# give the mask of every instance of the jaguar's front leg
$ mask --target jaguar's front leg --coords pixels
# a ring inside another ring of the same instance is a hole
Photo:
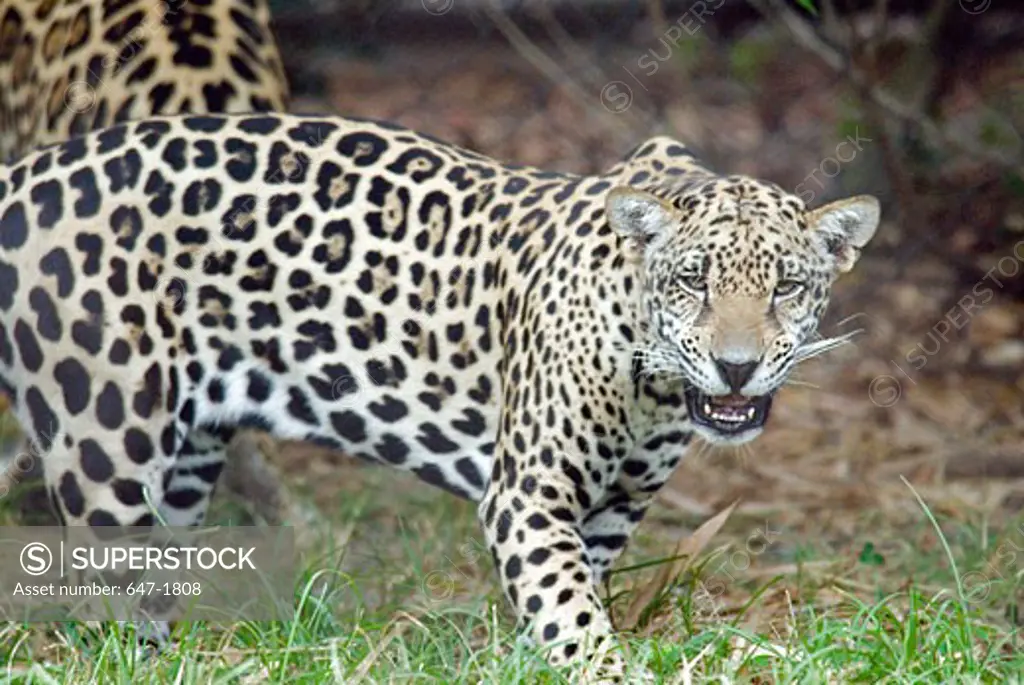
[[[525,436],[532,432],[514,426],[498,444],[490,486],[479,508],[480,519],[506,595],[516,611],[520,627],[527,628],[536,645],[551,648],[546,655],[550,664],[557,666],[602,656],[605,667],[621,669],[621,658],[610,650],[615,644],[607,639],[613,628],[598,595],[597,579],[580,528],[592,503],[601,499],[601,486],[583,465],[591,458],[600,459],[597,454],[582,456],[575,443],[571,452],[556,440],[527,445]]]

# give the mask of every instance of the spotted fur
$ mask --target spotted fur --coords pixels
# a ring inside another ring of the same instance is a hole
[[[42,144],[57,142],[120,122],[161,114],[284,111],[288,93],[277,47],[269,27],[270,15],[265,0],[6,0],[0,4],[0,136],[0,159],[9,159]]]
[[[0,171],[0,380],[11,391],[20,423],[45,451],[46,479],[69,525],[152,525],[146,492],[164,520],[180,526],[201,523],[233,430],[252,425],[281,438],[314,442],[414,473],[422,480],[474,501],[506,595],[534,640],[549,647],[553,664],[575,660],[612,629],[596,589],[697,432],[711,441],[747,441],[761,429],[726,436],[690,421],[685,396],[695,388],[711,397],[731,390],[752,396],[775,390],[807,351],[834,278],[850,268],[878,225],[877,201],[857,197],[812,211],[776,186],[746,177],[713,175],[673,139],[653,138],[605,174],[584,176],[513,167],[391,125],[347,119],[267,115],[162,118],[121,125],[29,155]],[[740,384],[717,364],[754,365]]]
[[[33,147],[65,140],[118,122],[162,114],[284,111],[289,91],[270,24],[270,12],[265,0],[8,0],[0,4],[0,110],[0,159],[21,155]],[[261,451],[274,451],[268,440],[244,440],[240,434],[229,453],[234,478],[228,480],[229,488],[250,497],[250,485],[271,475]],[[0,464],[0,493],[15,479],[22,485],[41,477],[38,460],[31,460],[31,474],[12,463]],[[283,490],[271,498],[255,497],[259,515],[269,520],[278,520],[287,497]],[[25,503],[31,510],[44,508],[44,500],[30,497]],[[26,443],[16,453],[33,454],[36,450]]]

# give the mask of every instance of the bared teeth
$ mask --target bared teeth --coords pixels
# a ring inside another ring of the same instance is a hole
[[[745,407],[724,405],[725,406],[714,405],[709,401],[705,401],[702,408],[704,412],[709,418],[726,423],[742,423],[753,420],[756,415],[756,407],[749,405]]]
[[[687,407],[694,420],[724,434],[738,434],[764,424],[772,401],[770,395],[751,397],[738,394],[720,395],[707,395],[697,390],[688,389],[686,393]]]

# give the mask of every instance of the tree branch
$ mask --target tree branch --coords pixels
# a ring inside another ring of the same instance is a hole
[[[846,74],[850,81],[860,89],[862,93],[891,116],[914,125],[932,139],[940,141],[950,148],[1023,176],[1024,167],[1020,158],[1014,155],[1008,155],[978,145],[972,141],[962,139],[945,130],[923,112],[906,104],[881,87],[871,83],[864,73],[841,51],[821,37],[810,23],[780,0],[747,0],[767,19],[778,22],[785,26],[801,46],[815,54],[835,71]]]

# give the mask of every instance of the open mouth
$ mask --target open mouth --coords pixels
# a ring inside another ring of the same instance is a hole
[[[768,417],[772,402],[772,395],[768,394],[755,397],[748,397],[738,394],[710,396],[691,386],[686,388],[685,395],[688,411],[693,421],[718,433],[732,435],[763,427]]]

